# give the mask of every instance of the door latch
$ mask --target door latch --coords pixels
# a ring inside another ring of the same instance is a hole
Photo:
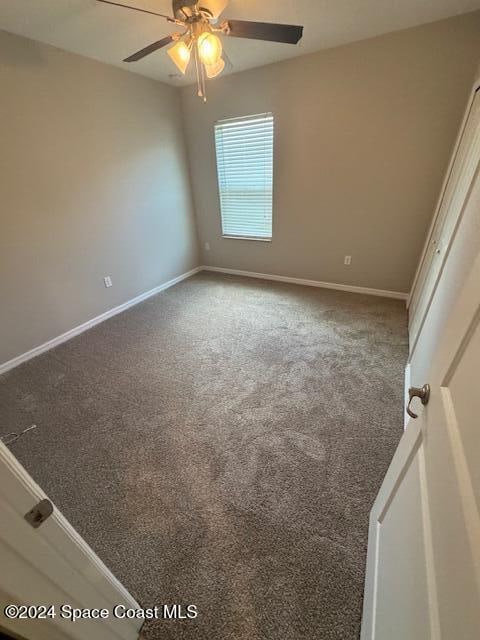
[[[38,528],[52,515],[54,508],[52,503],[47,499],[43,499],[28,512],[24,516],[25,520],[34,528]]]
[[[410,407],[413,398],[418,397],[421,401],[422,405],[427,405],[429,401],[430,397],[430,384],[426,384],[421,388],[411,387],[409,390],[409,400],[407,408],[407,412],[410,417],[414,419],[418,418],[418,415],[413,412]]]

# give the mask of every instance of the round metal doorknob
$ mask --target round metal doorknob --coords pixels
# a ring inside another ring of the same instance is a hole
[[[410,417],[414,419],[418,418],[418,415],[413,412],[410,407],[412,400],[416,397],[421,400],[422,405],[427,405],[429,401],[430,397],[430,384],[425,384],[422,388],[412,387],[409,390],[409,400],[407,408],[407,412]]]

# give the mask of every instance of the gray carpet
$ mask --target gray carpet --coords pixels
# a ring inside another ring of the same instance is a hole
[[[18,458],[110,568],[144,606],[179,603],[198,605],[199,617],[191,622],[158,622],[145,630],[148,639],[247,640],[347,640],[359,638],[369,511],[402,432],[403,371],[407,355],[406,311],[403,302],[298,286],[202,273],[14,370],[0,378],[1,434],[35,423],[39,426],[10,447]]]

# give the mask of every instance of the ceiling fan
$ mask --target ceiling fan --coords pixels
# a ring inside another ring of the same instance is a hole
[[[303,34],[303,26],[236,20],[226,20],[218,24],[218,19],[228,4],[228,0],[172,0],[172,16],[110,0],[97,0],[103,3],[121,7],[161,17],[181,28],[182,32],[173,33],[149,45],[125,59],[124,62],[135,62],[168,45],[174,44],[166,51],[182,74],[185,74],[191,60],[193,57],[197,77],[198,95],[206,101],[205,78],[215,78],[225,69],[225,61],[223,57],[223,46],[219,35],[268,41],[297,45]]]

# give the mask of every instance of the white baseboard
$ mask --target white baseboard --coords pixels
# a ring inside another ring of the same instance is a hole
[[[355,293],[405,300],[408,298],[408,293],[406,293],[355,286],[311,280],[268,274],[257,273],[248,271],[208,266],[203,266],[202,270],[241,276],[302,285],[337,290]]]
[[[155,295],[203,270],[203,267],[197,267],[132,299],[60,335],[0,365],[0,375],[37,356],[67,341],[100,323]]]
[[[282,282],[370,295],[406,300],[409,294],[399,292],[387,291],[355,286],[316,281],[311,280],[231,269],[208,266],[200,266],[189,271],[106,312],[22,354],[0,365],[0,375],[37,356],[67,341],[102,322],[153,296],[201,271],[208,271]]]

